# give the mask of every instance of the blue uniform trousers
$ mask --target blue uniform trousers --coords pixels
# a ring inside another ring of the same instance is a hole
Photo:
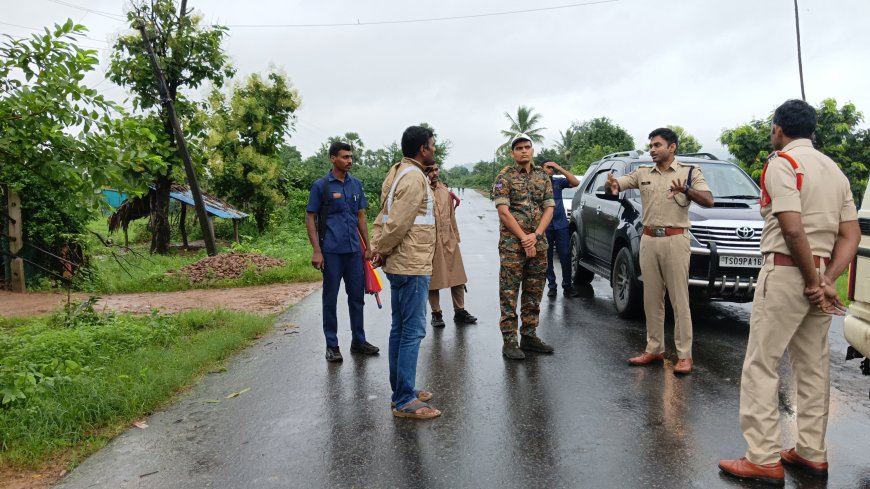
[[[561,266],[562,276],[561,282],[563,289],[571,287],[573,285],[571,281],[570,240],[569,228],[563,228],[554,230],[547,229],[546,233],[546,237],[548,241],[548,247],[547,254],[548,262],[546,276],[549,288],[556,288],[557,286],[553,262],[554,247],[558,255]]]
[[[362,257],[360,252],[353,253],[323,253],[324,259],[322,303],[323,328],[327,347],[338,347],[337,331],[338,327],[336,309],[340,281],[344,280],[348,303],[353,344],[366,342],[364,330],[364,321],[363,317],[365,282]]]

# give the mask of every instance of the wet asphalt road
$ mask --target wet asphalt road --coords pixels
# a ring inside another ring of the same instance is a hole
[[[500,354],[497,281],[497,216],[489,201],[468,190],[458,211],[465,262],[470,279],[466,308],[481,319],[477,325],[453,326],[448,292],[441,293],[448,326],[441,330],[427,329],[419,360],[418,387],[433,390],[444,416],[431,422],[397,419],[390,414],[386,348],[389,329],[389,292],[382,293],[382,311],[367,297],[366,327],[369,340],[384,350],[378,358],[349,355],[350,331],[345,325],[340,332],[344,364],[327,364],[323,358],[324,344],[320,323],[320,293],[315,293],[280,317],[275,331],[229,362],[227,372],[209,375],[176,404],[148,419],[149,428],[125,432],[71,473],[59,486],[65,488],[107,488],[465,487],[702,488],[757,487],[719,475],[717,459],[743,456],[745,445],[738,426],[739,377],[748,330],[749,306],[734,304],[693,305],[696,370],[690,377],[674,377],[671,364],[646,368],[628,367],[625,359],[644,350],[644,323],[621,320],[614,315],[608,283],[596,278],[593,297],[542,299],[540,336],[557,348],[553,356],[531,356],[521,363],[507,362]],[[870,488],[870,377],[861,377],[855,360],[846,363],[841,320],[832,326],[832,397],[828,436],[831,473],[828,482],[788,471],[786,487]],[[794,440],[793,388],[786,374],[780,393],[786,447]],[[668,326],[669,357],[673,360],[672,327]],[[339,317],[346,325],[348,313],[339,306]],[[238,397],[226,400],[228,394],[250,388]]]

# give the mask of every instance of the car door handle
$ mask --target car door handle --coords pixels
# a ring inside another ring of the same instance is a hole
[[[601,210],[601,206],[600,205],[596,207],[596,214],[600,214]]]

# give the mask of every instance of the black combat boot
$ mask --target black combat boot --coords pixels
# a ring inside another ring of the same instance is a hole
[[[532,351],[542,353],[554,353],[554,348],[544,342],[534,334],[532,335],[521,335],[520,348],[526,351]]]

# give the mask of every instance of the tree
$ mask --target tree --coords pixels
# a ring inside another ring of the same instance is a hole
[[[683,127],[675,125],[668,125],[666,127],[672,130],[677,134],[679,143],[678,146],[678,153],[683,154],[696,153],[701,150],[701,145],[695,137],[685,131]]]
[[[509,149],[510,140],[518,133],[523,133],[529,136],[533,143],[542,143],[544,138],[541,132],[547,128],[539,127],[538,128],[542,115],[534,112],[534,108],[520,105],[517,110],[516,117],[507,112],[504,114],[510,123],[509,129],[500,131],[507,140],[499,149]]]
[[[867,186],[868,174],[868,167],[866,162],[870,161],[870,131],[857,129],[864,116],[853,104],[848,103],[839,108],[835,100],[830,98],[822,101],[816,109],[818,122],[814,138],[815,147],[836,161],[849,180],[856,203],[860,201]],[[771,114],[766,120],[755,120],[732,129],[724,129],[719,139],[737,159],[740,165],[758,181],[767,157],[772,150],[770,143]]]
[[[568,163],[571,167],[571,171],[575,174],[583,174],[588,167],[590,163],[610,153],[633,150],[635,146],[634,141],[630,134],[624,129],[605,117],[599,117],[579,124],[575,122],[565,133],[571,135],[571,143],[568,152],[570,156]]]
[[[542,164],[548,161],[552,161],[558,164],[563,167],[566,167],[568,164],[567,160],[561,152],[556,149],[552,148],[544,148],[535,154],[534,160],[536,164]]]
[[[162,162],[146,151],[155,136],[138,120],[127,117],[122,107],[107,100],[95,90],[82,84],[82,79],[99,64],[96,51],[82,49],[75,44],[88,29],[69,20],[28,38],[16,39],[7,36],[0,48],[0,161],[0,180],[21,194],[25,237],[30,243],[39,242],[41,247],[57,248],[78,241],[88,221],[101,204],[101,189],[108,186],[127,192],[140,186],[139,171],[144,165],[159,168]]]
[[[174,0],[135,0],[126,18],[134,29],[144,22],[159,63],[163,70],[170,98],[173,102],[190,141],[189,146],[194,157],[199,154],[198,139],[202,139],[205,130],[201,104],[188,99],[181,92],[185,89],[195,89],[208,80],[217,86],[235,74],[220,44],[228,31],[224,26],[203,25],[201,17],[192,15],[186,7],[187,0],[182,0],[178,9]],[[140,34],[136,32],[118,37],[113,47],[108,75],[111,81],[130,90],[133,94],[133,107],[146,115],[146,119],[154,124],[158,140],[157,146],[166,165],[142,168],[153,180],[154,190],[152,194],[151,217],[152,236],[151,251],[161,253],[169,252],[170,229],[168,216],[170,187],[175,180],[182,179],[182,163],[177,151],[175,136],[165,107],[160,98],[156,81]]]
[[[300,103],[300,97],[284,74],[273,71],[264,78],[257,74],[251,75],[243,85],[234,87],[229,102],[217,88],[211,93],[210,102],[213,114],[209,122],[209,132],[207,143],[209,154],[208,162],[212,175],[210,186],[217,194],[251,211],[260,232],[265,230],[269,212],[282,201],[280,174],[280,151],[292,129],[296,111]]]

